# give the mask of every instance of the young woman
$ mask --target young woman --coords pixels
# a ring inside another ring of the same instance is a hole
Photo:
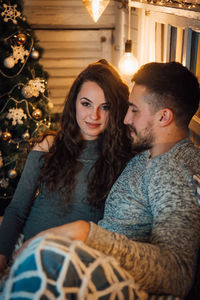
[[[46,134],[41,142],[35,145],[33,149],[29,154],[26,164],[13,199],[7,208],[0,229],[0,272],[4,269],[7,260],[11,255],[20,233],[23,233],[25,241],[31,238],[41,231],[80,219],[95,222],[102,218],[105,200],[111,187],[131,157],[131,141],[127,134],[123,120],[128,107],[128,88],[114,68],[104,60],[91,64],[78,75],[71,88],[66,100],[61,120],[60,129],[55,135]]]

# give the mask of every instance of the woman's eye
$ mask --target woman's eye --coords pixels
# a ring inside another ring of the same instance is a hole
[[[105,104],[106,105],[102,105],[102,108],[101,106],[102,110],[109,110],[109,105]]]
[[[88,102],[81,102],[82,106],[85,106],[86,107],[90,105]]]

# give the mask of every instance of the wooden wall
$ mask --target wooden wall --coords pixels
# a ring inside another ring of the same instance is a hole
[[[28,18],[28,21],[36,28],[48,28],[46,29],[55,28],[69,29],[92,28],[97,28],[95,29],[104,28],[113,28],[115,24],[115,18],[114,9],[115,5],[114,1],[110,0],[109,4],[100,18],[97,23],[92,20],[85,8],[81,0],[24,0],[25,14]]]
[[[114,1],[111,1],[97,23],[94,22],[86,10],[81,0],[24,0],[24,13],[28,21],[32,26],[39,41],[40,46],[44,48],[44,53],[40,61],[44,68],[49,74],[48,86],[50,93],[50,98],[54,104],[53,113],[60,113],[63,107],[63,103],[70,87],[76,75],[91,62],[104,58],[111,62],[113,61],[113,33],[115,26],[115,8]]]
[[[103,57],[110,61],[111,61],[111,48],[112,30],[102,30],[36,30],[36,34],[39,40],[41,45],[45,51],[41,60],[40,61],[44,68],[49,74],[48,87],[50,91],[50,96],[54,104],[54,112],[58,112],[62,111],[64,99],[75,77],[90,63],[98,60]]]

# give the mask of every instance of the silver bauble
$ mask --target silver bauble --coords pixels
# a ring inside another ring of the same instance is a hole
[[[13,68],[15,65],[15,61],[13,57],[11,56],[4,59],[4,66],[9,69]]]
[[[31,87],[27,85],[28,86],[24,86],[22,89],[22,95],[27,99],[32,97],[33,96],[32,92]]]
[[[39,51],[35,50],[32,50],[31,53],[31,57],[34,59],[38,59],[39,57]]]

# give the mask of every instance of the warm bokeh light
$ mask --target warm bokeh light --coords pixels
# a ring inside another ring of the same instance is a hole
[[[125,52],[123,56],[121,58],[119,62],[119,69],[121,74],[126,75],[132,75],[137,71],[139,67],[138,62],[136,58],[133,54],[132,49],[133,51],[133,47],[132,44],[133,44],[131,39],[127,39],[125,43]]]
[[[100,17],[104,11],[108,4],[110,0],[82,0],[83,3],[85,7],[94,21],[95,22],[97,22]]]

